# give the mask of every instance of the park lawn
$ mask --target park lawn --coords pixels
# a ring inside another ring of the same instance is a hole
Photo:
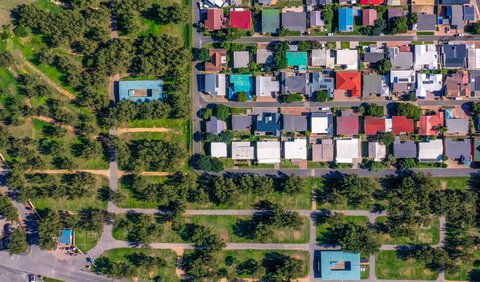
[[[67,199],[66,197],[58,199],[49,198],[33,199],[32,200],[37,210],[43,210],[48,208],[54,210],[61,210],[73,212],[76,212],[88,207],[96,209],[106,210],[107,206],[107,201],[102,201],[99,197],[100,192],[98,189],[97,191],[93,191],[90,197],[71,199]],[[97,186],[99,190],[102,187],[108,187],[108,178],[100,176],[95,176],[97,179]]]
[[[432,271],[427,269],[424,262],[413,259],[403,260],[397,257],[396,251],[380,251],[376,257],[376,275],[378,279],[395,280],[436,280],[438,276],[438,272]]]
[[[416,244],[423,243],[430,244],[434,245],[439,243],[440,239],[440,224],[439,219],[435,217],[432,222],[432,224],[428,226],[424,226],[417,228],[417,233],[414,238],[404,237],[391,237],[390,234],[380,234],[379,238],[382,244],[393,244],[397,245],[410,244]],[[381,217],[377,217],[376,223],[380,225],[384,223],[388,218],[384,216],[379,216]]]
[[[220,216],[214,215],[212,216],[193,216],[186,218],[186,221],[196,224],[206,226],[212,228],[215,233],[220,235],[226,242],[239,243],[255,242],[255,240],[250,239],[239,236],[235,230],[235,223],[240,219],[250,219],[250,216]],[[296,230],[289,228],[275,230],[273,235],[264,243],[307,243],[309,240],[309,222],[308,218],[302,217],[303,223],[302,227],[298,230]],[[240,231],[248,234],[248,230]]]
[[[120,127],[137,128],[151,128],[162,127],[167,128],[180,132],[184,129],[184,126],[185,120],[181,119],[169,119],[165,118],[163,119],[141,120],[134,120],[130,122],[126,123],[122,123]]]
[[[266,254],[276,253],[290,256],[294,258],[300,259],[303,263],[303,271],[301,276],[295,278],[302,278],[307,276],[309,272],[309,253],[305,251],[283,251],[269,250],[225,250],[219,253],[220,268],[226,268],[230,271],[236,273],[236,267],[238,264],[250,259],[254,260],[261,264]],[[236,262],[233,265],[229,266],[225,263],[225,259],[229,256],[234,257]],[[240,275],[237,277],[244,278],[250,278],[244,275]]]
[[[83,253],[87,253],[87,252],[95,247],[100,239],[102,233],[91,231],[75,230],[75,246],[80,249]]]
[[[463,190],[465,190],[469,189],[469,177],[435,177],[434,180],[438,182],[440,190],[441,189]]]
[[[480,265],[479,265],[474,262],[479,261],[480,261],[480,253],[477,252],[475,255],[475,260],[474,258],[473,262],[468,263],[462,262],[458,264],[456,264],[455,269],[445,271],[445,279],[447,280],[460,281],[469,281],[470,279],[470,272],[475,271],[480,271]]]
[[[187,243],[187,241],[185,240],[172,229],[172,222],[167,222],[162,225],[162,231],[155,234],[154,242],[165,243]],[[112,231],[112,235],[116,240],[127,241],[128,230],[125,228],[120,228],[117,224],[122,217],[122,215],[117,215],[114,222],[114,227]]]
[[[119,181],[119,192],[124,196],[121,202],[116,203],[118,207],[125,208],[158,208],[161,203],[156,202],[152,200],[148,201],[143,201],[135,198],[132,191],[133,186],[126,182],[126,178],[122,177]],[[167,181],[169,177],[161,176],[149,176],[145,178],[152,183],[163,183]]]
[[[316,239],[317,243],[322,244],[331,244],[332,242],[330,237],[329,239],[331,225],[325,222],[316,225]],[[366,225],[370,222],[369,221],[368,217],[364,216],[346,216],[344,217],[347,222],[349,222],[354,223],[362,225]]]
[[[145,249],[118,248],[116,249],[111,249],[104,252],[101,256],[109,258],[113,262],[124,262],[129,263],[127,256],[131,254],[140,252],[151,256],[155,256],[163,258],[166,262],[166,266],[162,267],[156,267],[146,270],[138,270],[136,276],[137,277],[129,277],[135,280],[144,281],[152,281],[154,277],[159,276],[161,281],[180,281],[179,277],[176,274],[177,255],[172,250]]]
[[[9,89],[15,90],[17,86],[17,82],[15,77],[9,72],[7,68],[0,68],[0,88],[8,90]],[[3,94],[1,98],[0,97],[0,102],[4,101],[5,96]]]

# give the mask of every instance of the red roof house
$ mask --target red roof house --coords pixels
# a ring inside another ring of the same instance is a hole
[[[361,5],[367,5],[378,6],[382,4],[384,4],[384,0],[361,0]]]
[[[227,68],[227,53],[225,49],[210,49],[209,51],[210,59],[211,57],[210,62],[205,62],[205,71],[211,71],[215,72],[220,71]]]
[[[373,26],[375,25],[375,21],[377,18],[377,13],[376,9],[363,9],[362,20],[363,26]]]
[[[380,132],[385,132],[386,130],[385,118],[379,118],[368,116],[366,116],[364,122],[365,134],[370,135],[376,135]]]
[[[361,72],[357,71],[343,71],[339,72],[336,72],[336,89],[339,90],[344,90],[347,92],[347,96],[359,98],[361,97],[361,89],[362,91],[361,83]]]
[[[221,9],[214,8],[212,9],[208,9],[207,12],[207,17],[204,23],[205,26],[207,30],[219,30],[223,28],[224,28],[224,23],[223,10]]]
[[[403,116],[393,116],[392,119],[392,124],[393,130],[394,135],[399,135],[409,133],[414,133],[414,120],[412,119],[407,118]]]
[[[444,113],[442,112],[437,112],[435,115],[423,116],[420,117],[419,122],[419,127],[418,131],[419,135],[437,135],[439,132],[438,128],[444,125]]]
[[[230,14],[230,27],[232,28],[236,28],[244,30],[252,29],[251,11],[247,10],[242,10],[244,11],[231,11]]]
[[[336,130],[336,134],[339,135],[350,136],[355,135],[359,133],[359,123],[358,116],[354,115],[350,115],[352,116],[340,116],[336,118],[337,122]]]

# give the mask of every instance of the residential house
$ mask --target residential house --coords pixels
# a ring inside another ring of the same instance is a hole
[[[375,25],[375,21],[377,18],[377,13],[376,9],[371,9],[363,9],[362,12],[362,20],[363,26],[373,26]]]
[[[463,20],[469,22],[467,21],[471,21],[475,20],[475,8],[472,6],[463,6]]]
[[[305,70],[307,69],[308,61],[308,54],[307,52],[295,51],[287,51],[286,54],[287,62],[287,66],[296,68],[299,70]]]
[[[205,71],[210,72],[218,72],[223,70],[227,68],[227,53],[225,49],[210,49],[209,52],[210,58],[211,58],[209,62],[205,62]]]
[[[328,136],[333,136],[333,117],[332,113],[328,110],[321,110],[323,111],[316,112],[312,112],[310,115],[310,125],[309,129],[312,134],[325,134]]]
[[[295,115],[283,114],[282,117],[282,129],[283,131],[294,132],[305,132],[308,128],[308,117],[304,115]]]
[[[389,57],[392,65],[392,70],[409,70],[413,68],[413,54],[411,51],[411,47],[407,45],[407,46],[396,47],[392,47],[388,49],[389,53]]]
[[[390,91],[387,78],[383,75],[364,75],[363,78],[363,85],[362,98],[383,97],[389,97],[390,95]]]
[[[471,94],[470,82],[468,72],[463,70],[460,70],[452,74],[448,74],[444,84],[444,94],[446,98],[460,100],[469,98]]]
[[[360,4],[366,6],[378,6],[384,4],[385,1],[383,0],[360,0]]]
[[[415,45],[414,50],[415,59],[414,68],[416,70],[426,69],[431,70],[438,69],[438,56],[437,47],[433,44],[423,44],[419,45]]]
[[[249,10],[231,10],[230,13],[230,28],[236,28],[242,30],[248,30],[252,29],[252,22],[251,11]]]
[[[322,73],[317,72],[313,72],[312,74],[311,72],[310,91],[310,95],[312,95],[317,91],[326,91],[328,96],[329,97],[333,97],[334,87],[335,89],[334,79],[333,77],[329,77]]]
[[[398,137],[396,137],[394,142],[393,147],[394,156],[398,159],[412,158],[416,158],[417,156],[417,147],[414,141],[403,141]]]
[[[311,51],[311,66],[316,67],[322,67],[330,69],[333,69],[335,64],[335,58],[334,51],[327,49],[315,49]]]
[[[311,28],[315,28],[319,27],[323,28],[325,24],[324,20],[322,18],[322,11],[318,10],[315,10],[310,12],[310,26]]]
[[[280,82],[281,92],[283,95],[287,95],[297,93],[307,96],[309,95],[309,91],[308,82],[309,81],[307,73],[289,73],[283,72],[281,74],[281,78]]]
[[[413,91],[415,90],[416,74],[417,73],[413,70],[392,70],[390,73],[390,84],[392,88],[392,91],[396,93],[403,93]]]
[[[445,138],[445,155],[450,159],[457,160],[458,162],[470,165],[472,158],[472,151],[471,140],[466,138],[462,140],[455,140],[451,138]]]
[[[223,9],[213,8],[209,9],[207,9],[207,16],[204,25],[206,29],[212,31],[216,30],[220,30],[226,27]]]
[[[263,9],[261,13],[262,13],[262,33],[268,33],[277,34],[280,30],[280,10],[276,9]]]
[[[258,163],[262,163],[271,164],[280,163],[280,156],[281,152],[280,147],[280,142],[278,141],[263,141],[259,142],[256,142],[256,159]]]
[[[220,8],[223,7],[227,7],[229,5],[229,1],[227,0],[204,0],[204,3],[209,7],[216,7]]]
[[[295,138],[295,139],[289,141],[285,141],[283,142],[284,148],[284,158],[290,160],[306,160],[307,158],[307,141],[308,140],[304,139]]]
[[[263,48],[258,48],[256,54],[256,63],[258,64],[265,65],[269,65],[273,64],[274,60],[274,57],[273,52],[267,49]]]
[[[253,88],[254,83],[253,76],[250,74],[233,74],[229,76],[230,83],[228,88],[229,94],[229,99],[233,100],[236,99],[237,94],[243,92],[247,94],[249,101],[254,91],[254,86]]]
[[[307,24],[306,23],[306,19],[307,17],[306,12],[296,12],[291,11],[287,12],[283,12],[282,15],[282,27],[287,30],[292,31],[296,31],[305,32]]]
[[[471,96],[472,98],[476,98],[480,97],[480,71],[470,71],[469,75],[470,77],[470,82]]]
[[[217,135],[221,133],[225,130],[226,130],[226,123],[223,121],[216,118],[218,117],[212,116],[208,122],[207,120],[206,127],[206,133],[210,134]]]
[[[249,51],[234,51],[236,52],[233,52],[234,61],[233,59],[234,67],[235,69],[242,68],[248,68],[250,61],[250,55]]]
[[[358,68],[358,64],[359,60],[358,55],[358,51],[353,49],[341,49],[336,51],[336,65],[340,65],[343,68],[347,70],[357,70]]]
[[[257,76],[255,85],[256,87],[256,96],[259,97],[275,97],[279,94],[280,90],[280,82],[273,76]]]
[[[441,4],[444,5],[462,5],[469,4],[469,0],[440,0]]]
[[[440,162],[442,161],[443,153],[443,142],[440,138],[435,140],[431,140],[427,142],[419,142],[418,145],[418,161],[421,162]]]
[[[204,92],[213,96],[221,97],[225,96],[226,92],[226,75],[224,74],[205,74],[204,77]]]
[[[386,156],[386,146],[377,141],[375,142],[368,142],[368,158],[374,161],[378,162],[383,160]]]
[[[330,162],[334,161],[334,149],[333,140],[329,138],[330,139],[321,139],[317,140],[321,143],[312,144],[312,161],[317,162]]]
[[[451,6],[447,6],[446,9],[446,14],[449,19],[449,22],[453,29],[463,29],[464,27],[463,6],[457,5],[453,5]]]
[[[333,3],[333,1],[331,0],[318,0],[318,5],[321,6],[329,5]],[[309,1],[311,0],[306,0]]]
[[[384,59],[385,59],[385,52],[383,48],[373,47],[371,46],[367,48],[366,49],[363,55],[363,62],[366,63],[370,64],[374,64],[378,63]]]
[[[364,126],[365,134],[368,135],[377,135],[377,134],[382,132],[386,132],[386,119],[384,118],[379,118],[368,116],[366,116],[364,120]]]
[[[476,48],[473,45],[471,48],[467,48],[467,65],[469,70],[478,69],[480,69],[480,49]]]
[[[443,127],[444,123],[444,113],[440,111],[439,111],[435,113],[437,114],[431,115],[424,115],[419,118],[418,133],[420,135],[430,135],[428,136],[438,135],[439,131],[440,128]]]
[[[336,119],[336,135],[349,136],[351,136],[359,134],[359,119],[357,115],[353,114],[342,114],[341,116],[337,116]]]
[[[251,144],[250,142],[239,142],[235,141],[231,143],[232,153],[232,159],[235,160],[251,160],[255,159],[255,149]]]
[[[416,97],[423,99],[430,95],[440,96],[441,91],[443,87],[443,74],[428,74],[419,72],[417,75],[417,82]]]
[[[473,146],[474,158],[474,162],[480,162],[480,139],[478,138],[474,138],[473,141]]]
[[[321,280],[361,280],[361,262],[359,253],[350,253],[339,251],[320,251],[320,270]]]
[[[164,85],[162,80],[137,80],[135,81],[118,81],[118,93],[120,102],[121,101],[146,102],[157,100],[164,100],[163,85]]]
[[[410,134],[414,133],[414,120],[403,116],[393,116],[392,119],[392,127],[394,135]]]
[[[339,72],[336,72],[336,90],[342,90],[346,92],[346,96],[350,97],[359,98],[361,97],[362,84],[361,77],[361,72],[357,71],[343,71]]]
[[[353,30],[353,26],[354,22],[353,9],[351,8],[339,8],[338,11],[338,27],[340,32],[352,32]]]
[[[392,7],[388,9],[388,20],[390,21],[396,19],[394,18],[403,17],[405,16],[405,14],[402,7]]]
[[[335,161],[338,163],[345,163],[356,164],[361,162],[361,141],[357,138],[350,139],[336,139],[336,157]]]
[[[210,145],[210,153],[211,157],[220,158],[226,158],[227,156],[227,144],[223,142],[211,142]]]
[[[280,117],[281,115],[278,113],[265,113],[262,115],[257,115],[256,124],[255,134],[260,135],[268,135],[278,137],[280,136],[280,128],[281,130]]]
[[[469,128],[470,126],[469,119],[463,118],[447,118],[446,121],[447,132],[445,133],[448,135],[456,135],[465,136],[469,134]]]
[[[466,65],[467,52],[466,45],[464,44],[444,44],[443,47],[443,63],[445,68],[464,68]]]
[[[417,30],[420,31],[435,31],[436,29],[436,23],[437,19],[436,15],[432,14],[417,13],[418,18],[417,23]],[[433,7],[434,5],[430,6]]]
[[[250,115],[232,115],[231,119],[232,125],[232,130],[235,131],[251,131],[252,129],[253,117]]]

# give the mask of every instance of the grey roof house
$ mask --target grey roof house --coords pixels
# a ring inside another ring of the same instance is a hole
[[[232,130],[235,131],[251,131],[252,128],[253,118],[251,115],[232,115],[231,121],[232,123]]]
[[[470,86],[472,93],[472,97],[478,98],[479,96],[480,98],[480,71],[476,70],[478,71],[470,71],[469,75],[470,79]]]
[[[273,52],[267,49],[263,48],[259,48],[256,53],[256,63],[259,64],[266,64],[268,65],[273,63],[274,61],[274,59]]]
[[[373,51],[370,49],[364,53],[364,57],[363,62],[372,64],[377,63],[384,59],[385,58],[385,54],[382,49]]]
[[[322,12],[319,10],[315,10],[310,12],[310,27],[323,27],[325,24],[323,19],[322,18]]]
[[[422,14],[418,14],[417,29],[419,31],[435,31],[436,29],[436,19],[437,21],[436,15],[427,14],[423,14],[422,12]]]
[[[464,44],[446,44],[444,45],[443,46],[443,55],[444,67],[447,68],[464,68],[466,63],[467,56],[467,52],[466,45]]]
[[[310,91],[310,95],[312,95],[318,90],[323,90],[327,91],[329,97],[333,97],[333,93],[335,88],[334,82],[334,78],[332,77],[327,77],[322,73],[315,72],[311,74]]]
[[[265,135],[271,135],[277,137],[281,136],[280,135],[280,130],[281,126],[280,121],[280,116],[282,116],[278,113],[265,113],[262,115],[257,115],[255,132],[256,134]]]
[[[468,135],[469,131],[469,120],[467,119],[446,119],[447,134],[454,135]]]
[[[280,85],[281,91],[281,93],[285,95],[297,93],[304,95],[308,95],[309,94],[308,83],[308,74],[306,73],[299,73],[295,74],[291,73],[287,73],[283,72],[281,75]]]
[[[410,50],[410,52],[401,52],[399,47],[393,47],[389,49],[389,57],[392,64],[392,69],[412,69],[413,67],[413,54]]]
[[[445,153],[448,158],[456,160],[463,163],[468,163],[472,161],[472,157],[471,152],[472,152],[471,141],[470,139],[457,140],[455,141],[451,138],[446,138],[445,141]]]
[[[362,96],[363,98],[378,97],[388,97],[390,94],[388,82],[389,81],[385,76],[381,75],[364,75],[363,78],[363,87]]]
[[[283,13],[282,14],[282,24],[283,28],[292,31],[299,31],[304,32],[306,29],[306,17],[307,17],[305,12],[285,12]]]
[[[273,0],[257,0],[259,4],[264,5],[266,6],[271,5]]]
[[[464,23],[463,6],[457,5],[447,6],[447,15],[449,16],[450,24],[453,27],[459,29],[463,29],[464,27]]]
[[[305,132],[308,128],[308,117],[303,115],[289,115],[283,114],[282,117],[282,130],[287,131]]]
[[[247,68],[250,62],[250,55],[248,51],[235,51],[233,55],[234,55],[234,68]]]
[[[416,158],[417,156],[417,147],[414,141],[407,141],[405,142],[401,141],[399,137],[397,137],[393,145],[394,156],[397,158]]]
[[[226,125],[224,121],[218,119],[214,116],[212,116],[208,122],[206,124],[206,133],[217,135],[221,133],[226,129]]]
[[[472,6],[463,6],[463,19],[464,21],[468,21],[475,20],[475,8]]]

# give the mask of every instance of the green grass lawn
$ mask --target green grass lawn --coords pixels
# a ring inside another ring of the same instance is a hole
[[[151,256],[155,256],[163,258],[167,262],[166,266],[162,267],[157,267],[147,270],[139,268],[136,275],[139,281],[152,281],[155,276],[160,277],[160,281],[180,281],[179,277],[177,276],[175,271],[177,260],[177,255],[173,251],[169,250],[147,249],[140,249],[122,248],[117,249],[113,249],[105,251],[102,255],[104,257],[108,257],[111,261],[118,262],[124,262],[129,263],[127,256],[134,253],[141,252],[147,255]],[[135,278],[134,276],[129,278]]]
[[[480,271],[480,265],[475,265],[475,261],[480,261],[480,253],[476,252],[476,256],[474,261],[470,263],[466,263],[462,262],[456,265],[454,270],[446,270],[445,276],[446,280],[463,281],[469,281],[470,279],[470,275],[469,275],[471,271]]]
[[[460,190],[465,190],[469,189],[469,177],[435,177],[434,179],[437,181],[440,189],[447,188],[445,189]]]
[[[322,223],[317,225],[316,230],[316,241],[320,244],[328,244],[333,243],[329,240],[331,240],[330,235],[329,237],[331,230],[330,232],[331,225],[327,223]],[[368,217],[364,216],[346,216],[344,217],[347,222],[349,222],[363,225],[367,225],[369,221]]]
[[[57,279],[46,277],[42,277],[42,280],[45,282],[63,282],[65,281]]]
[[[365,265],[364,268],[365,266],[365,271],[362,271],[361,274],[361,279],[364,280],[369,279],[370,273],[370,265]]]
[[[381,234],[380,239],[382,244],[416,244],[420,243],[433,244],[438,244],[440,240],[440,224],[438,218],[434,218],[431,225],[419,227],[417,230],[417,233],[414,238],[404,237],[392,237],[388,234]],[[387,219],[386,217],[378,217],[376,223],[380,224],[384,223]]]
[[[100,239],[101,233],[90,231],[75,230],[75,244],[83,253],[87,253],[87,252],[95,247],[97,243]]]
[[[126,178],[122,177],[119,181],[119,192],[124,196],[122,201],[116,205],[123,208],[158,208],[160,203],[158,203],[152,200],[148,201],[144,201],[136,199],[133,194],[132,189],[132,185],[127,182]],[[163,183],[168,180],[168,177],[158,176],[149,176],[145,178],[152,183]]]
[[[302,278],[307,276],[309,272],[309,253],[304,251],[277,251],[255,250],[225,250],[220,253],[220,268],[227,268],[230,273],[236,273],[236,266],[241,263],[247,260],[252,259],[256,261],[261,264],[261,263],[267,253],[277,253],[290,256],[298,259],[302,260],[303,264],[303,271],[301,276],[296,278]],[[225,262],[225,258],[229,256],[235,257],[235,264],[228,266]],[[250,278],[247,276],[243,275],[239,275],[240,278]]]
[[[397,280],[436,280],[438,276],[438,272],[430,271],[432,270],[427,269],[424,263],[420,261],[417,261],[414,259],[403,260],[397,257],[396,251],[382,251],[377,254],[376,259],[376,275],[378,279]]]

